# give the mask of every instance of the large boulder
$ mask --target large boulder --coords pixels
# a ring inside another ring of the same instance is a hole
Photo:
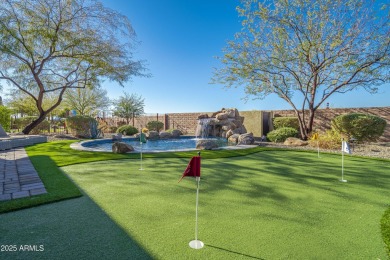
[[[121,142],[115,142],[112,146],[112,152],[115,153],[125,153],[129,152],[134,151],[134,149],[131,145]]]
[[[237,144],[239,136],[241,135],[237,134],[233,134],[228,138],[228,142],[232,143]]]
[[[159,133],[156,131],[149,131],[149,133],[147,135],[148,139],[152,140],[159,139]]]
[[[174,131],[173,129],[171,133],[173,138],[179,138],[182,134],[182,132],[180,130],[176,129]]]
[[[236,110],[238,115],[238,110],[236,109],[227,109],[226,112],[227,113],[229,118],[235,118],[236,116]]]
[[[204,139],[202,140],[198,140],[196,144],[196,149],[205,150],[211,150],[219,147],[217,141],[213,140],[210,140]]]
[[[234,134],[232,130],[231,129],[226,132],[226,137],[227,139]]]
[[[304,146],[308,145],[308,142],[294,137],[289,137],[285,140],[284,145],[291,146]]]
[[[250,145],[254,144],[255,139],[254,141],[253,133],[248,133],[244,134],[241,134],[238,139],[238,143],[236,144],[241,145]]]
[[[202,114],[198,116],[198,119],[204,119],[209,118],[208,114]]]
[[[161,132],[159,135],[160,139],[167,139],[172,138],[172,134],[169,132]]]
[[[229,115],[228,113],[219,113],[216,115],[216,119],[219,120],[223,120],[228,119]]]

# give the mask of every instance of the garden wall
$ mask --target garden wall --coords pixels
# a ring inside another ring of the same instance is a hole
[[[380,141],[390,141],[390,107],[370,107],[368,108],[334,108],[318,109],[316,112],[313,129],[318,129],[323,131],[330,128],[330,124],[332,119],[337,116],[342,114],[353,113],[359,113],[370,114],[378,116],[386,120],[387,123],[384,134],[380,139]],[[277,110],[271,111],[272,117],[279,116],[284,116],[282,117],[291,116],[295,116],[295,112],[292,110]]]
[[[213,112],[193,112],[191,113],[180,113],[156,114],[143,116],[134,120],[134,126],[138,128],[145,127],[149,121],[159,121],[164,123],[164,130],[171,129],[180,129],[184,134],[191,135],[195,134],[197,123],[197,117],[202,114],[208,114],[210,117]],[[343,114],[355,112],[356,113],[363,113],[375,115],[381,117],[387,121],[387,125],[384,134],[379,141],[390,141],[390,107],[372,107],[368,108],[335,108],[317,109],[316,116],[314,123],[314,129],[324,130],[329,129],[331,120],[336,116]],[[238,111],[243,118],[245,126],[248,132],[253,132],[255,137],[260,137],[272,129],[272,118],[279,116],[295,116],[295,112],[292,110],[283,110],[263,111],[256,110],[252,111]]]

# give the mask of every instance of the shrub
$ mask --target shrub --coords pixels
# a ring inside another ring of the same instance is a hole
[[[40,124],[33,128],[30,132],[30,134],[39,134],[43,132],[51,130],[50,129],[50,122],[47,120],[45,120],[40,123]]]
[[[353,137],[359,141],[377,141],[384,132],[386,125],[386,121],[383,119],[377,116],[367,114],[355,113],[351,113],[338,116],[333,119],[331,123],[333,129],[340,134],[345,135],[349,138],[348,139]]]
[[[341,141],[342,137],[341,136],[337,131],[331,130],[327,130],[326,132],[322,132],[318,133],[318,136],[316,140],[313,140],[311,137],[309,140],[309,145],[313,147],[317,147],[318,146],[323,149],[341,149]]]
[[[92,117],[88,116],[85,116],[80,115],[76,116],[70,117],[66,119],[66,124],[67,126],[71,131],[73,135],[78,137],[85,138],[96,138],[100,135],[100,131],[98,128],[98,124],[97,120]]]
[[[274,129],[280,129],[278,128],[288,127],[293,128],[299,130],[299,122],[297,117],[275,117],[273,120]]]
[[[37,118],[36,116],[24,116],[26,117],[16,118],[14,122],[14,126],[18,129],[22,129],[24,128]]]
[[[267,138],[271,141],[274,142],[283,142],[289,137],[295,137],[298,135],[298,131],[296,129],[289,127],[283,127],[272,131],[267,134]]]
[[[137,133],[138,133],[138,129],[132,126],[128,125],[123,125],[125,126],[122,126],[117,129],[117,133],[120,133],[126,135],[133,135]]]
[[[37,116],[25,116],[27,117],[16,118],[14,122],[14,127],[21,130],[38,118]],[[37,126],[31,130],[30,134],[38,134],[42,132],[43,131],[48,131],[50,127],[50,122],[46,120],[44,120]]]
[[[115,133],[117,131],[118,127],[114,126],[110,126],[109,129],[110,129],[110,133]]]
[[[158,121],[151,121],[147,123],[147,128],[151,131],[155,131],[159,132],[162,128],[163,130],[164,124],[162,122]]]
[[[10,124],[11,116],[11,110],[4,106],[1,106],[0,104],[0,123],[5,131],[8,132],[10,131],[11,122]]]

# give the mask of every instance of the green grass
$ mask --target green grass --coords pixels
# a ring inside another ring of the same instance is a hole
[[[384,241],[387,246],[387,250],[389,257],[390,255],[390,206],[386,211],[381,220],[381,224],[382,236]]]
[[[13,200],[0,202],[0,213],[2,213],[25,208],[32,207],[44,204],[58,201],[78,197],[83,195],[78,188],[74,184],[57,166],[51,159],[51,158],[43,153],[38,155],[30,156],[32,162],[46,188],[47,192],[46,194]]]
[[[189,159],[176,158],[152,159],[145,160],[144,171],[139,171],[139,162],[135,160],[100,162],[70,166],[63,168],[71,177],[105,213],[149,254],[155,259],[284,259],[385,259],[387,255],[385,245],[382,239],[380,222],[383,214],[388,206],[390,194],[389,162],[349,157],[345,160],[345,177],[349,183],[340,183],[340,155],[325,155],[319,160],[315,154],[289,151],[270,151],[246,156],[223,159],[203,159],[199,215],[199,238],[205,242],[206,246],[203,250],[191,250],[188,246],[188,241],[194,238],[194,218],[195,184],[193,179],[187,178],[180,183],[177,182]]]
[[[76,141],[63,141],[43,143],[32,146],[26,147],[26,151],[45,186],[48,192],[47,194],[3,202],[0,203],[0,213],[8,212],[20,209],[37,206],[58,201],[82,196],[80,191],[58,167],[96,161],[139,158],[139,154],[118,154],[99,152],[94,152],[80,151],[70,148],[70,144]],[[208,151],[202,152],[202,156],[209,158],[240,156],[260,151],[261,147],[243,150],[231,151],[218,151],[214,152]],[[153,158],[157,157],[164,158],[189,158],[193,156],[197,153],[193,151],[191,152],[169,153],[147,154],[142,155],[145,158]]]
[[[45,155],[51,158],[59,167],[64,166],[82,163],[106,160],[131,159],[137,159],[141,156],[137,153],[119,154],[115,154],[107,152],[96,152],[80,151],[70,148],[70,144],[76,141],[60,141],[56,142],[52,142],[39,144],[33,146],[27,147],[28,156]],[[251,149],[235,150],[203,151],[201,153],[202,157],[209,159],[242,156],[266,150],[275,150],[272,148],[268,148],[256,147]],[[189,158],[197,154],[197,151],[191,151],[187,152],[144,153],[142,158]]]
[[[145,154],[144,171],[139,171],[139,162],[137,154],[117,155],[113,154],[75,151],[69,148],[70,141],[34,145],[26,149],[28,153],[45,184],[50,183],[49,194],[15,201],[10,203],[32,204],[47,203],[51,201],[42,196],[52,196],[54,201],[81,195],[79,191],[57,166],[69,165],[63,168],[70,177],[88,196],[0,215],[0,244],[44,244],[45,252],[22,252],[5,254],[5,258],[58,259],[82,258],[149,259],[282,259],[384,259],[389,256],[390,213],[389,208],[390,183],[389,174],[390,165],[388,160],[376,160],[347,156],[345,162],[345,177],[349,183],[340,183],[340,155],[324,154],[320,160],[315,153],[258,148],[234,151],[202,151],[202,174],[199,215],[199,237],[207,246],[201,250],[190,250],[187,242],[193,238],[194,220],[195,184],[192,178],[186,178],[178,184],[178,180],[193,152],[177,153]],[[10,202],[0,203],[0,207]]]

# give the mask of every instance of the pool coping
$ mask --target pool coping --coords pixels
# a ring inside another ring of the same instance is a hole
[[[99,140],[113,140],[110,138],[105,138],[103,139],[89,140],[73,143],[69,147],[76,150],[84,151],[97,152],[101,152],[112,153],[111,151],[107,151],[101,150],[94,148],[89,148],[82,145],[84,143]],[[152,150],[142,151],[142,153],[155,153],[172,152],[176,152],[197,151],[201,151],[200,149],[192,148],[188,148],[184,149],[166,150]],[[214,150],[229,150],[246,149],[256,147],[259,145],[237,145],[233,146],[228,146],[211,149]],[[129,152],[127,153],[141,153],[141,151],[135,151],[137,150]]]

